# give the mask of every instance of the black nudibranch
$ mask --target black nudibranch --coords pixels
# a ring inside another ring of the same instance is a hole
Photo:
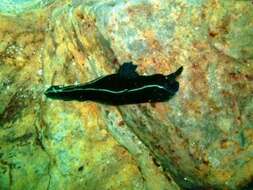
[[[45,95],[49,98],[55,99],[59,99],[67,101],[75,100],[80,101],[85,101],[89,100],[106,104],[115,105],[134,104],[148,102],[161,102],[169,100],[179,89],[179,84],[176,80],[176,77],[180,75],[183,70],[183,67],[181,67],[175,72],[168,75],[156,74],[146,76],[140,75],[136,72],[137,65],[132,64],[132,62],[127,62],[122,65],[117,73],[101,77],[85,84],[65,86],[52,86],[45,91]]]

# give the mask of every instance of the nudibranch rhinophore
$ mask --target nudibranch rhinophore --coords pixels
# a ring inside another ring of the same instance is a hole
[[[89,100],[105,104],[115,105],[134,104],[148,102],[161,102],[169,100],[179,89],[179,84],[177,80],[176,82],[176,77],[180,75],[183,70],[182,66],[175,72],[168,75],[156,74],[146,76],[140,75],[136,72],[137,65],[135,65],[131,62],[125,62],[119,69],[117,73],[101,77],[85,84],[64,86],[52,86],[45,91],[45,94],[48,98],[57,99],[68,101],[74,100],[79,101],[85,101]]]

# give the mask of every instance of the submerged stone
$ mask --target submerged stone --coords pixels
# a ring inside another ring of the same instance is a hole
[[[32,6],[26,10],[6,12],[0,8],[0,95],[0,189],[64,189],[139,189],[244,189],[252,186],[253,164],[252,154],[253,148],[253,99],[252,95],[253,65],[252,1],[183,0],[153,1],[73,0],[75,1],[56,1],[43,7],[37,7],[34,12]],[[167,102],[117,106],[111,106],[89,102],[69,102],[53,101],[46,99],[43,93],[49,86],[64,84],[68,85],[84,83],[100,76],[115,73],[120,67],[120,63],[131,61],[138,65],[138,74],[145,75],[160,73],[166,75],[174,71],[182,65],[185,69],[178,79],[180,87],[177,95]]]

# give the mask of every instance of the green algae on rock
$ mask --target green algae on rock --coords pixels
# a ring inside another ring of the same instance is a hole
[[[57,0],[1,0],[0,3],[0,10],[1,14],[15,15],[18,14],[24,14],[24,12],[26,12],[38,10],[41,8],[48,6],[56,1]]]

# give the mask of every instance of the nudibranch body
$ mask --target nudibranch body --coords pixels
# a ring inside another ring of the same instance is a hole
[[[115,105],[134,104],[148,102],[160,102],[169,100],[179,89],[179,84],[176,80],[176,77],[180,75],[184,67],[180,67],[176,72],[168,75],[157,74],[145,76],[139,75],[136,71],[137,66],[131,62],[127,62],[122,65],[117,73],[101,77],[85,84],[65,86],[52,86],[45,91],[45,95],[50,98],[55,99],[59,99],[67,101],[75,100],[78,101],[85,101],[89,100],[106,104]]]

